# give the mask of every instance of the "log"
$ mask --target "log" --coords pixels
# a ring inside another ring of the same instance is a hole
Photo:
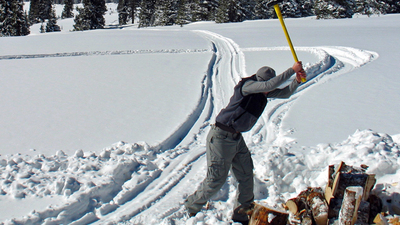
[[[358,209],[357,218],[356,224],[359,225],[368,225],[369,223],[370,205],[370,203],[366,201],[361,201],[361,202]]]
[[[368,223],[371,224],[373,223],[374,218],[376,218],[376,216],[382,212],[383,206],[382,200],[376,195],[370,195],[369,199],[368,200],[370,204],[370,214]]]
[[[358,208],[362,198],[363,188],[361,187],[350,187],[346,188],[343,200],[342,206],[339,213],[339,225],[354,225],[357,219]]]
[[[394,225],[400,225],[400,217],[393,217],[395,218],[390,218],[389,220],[389,224]]]
[[[366,201],[369,197],[370,192],[375,184],[376,183],[375,174],[367,174],[365,173],[368,166],[362,164],[360,168],[346,165],[344,162],[341,162],[336,169],[332,166],[333,165],[329,166],[328,183],[325,190],[325,197],[329,205],[332,198],[343,198],[344,193],[346,188],[350,186],[360,186],[364,188],[363,196],[363,200]]]
[[[328,220],[328,211],[329,209],[325,199],[322,194],[322,190],[320,188],[315,191],[311,193],[307,196],[307,202],[311,209],[314,220],[315,221],[317,225],[326,225]]]
[[[250,211],[249,210],[248,214],[250,217],[249,225],[282,225],[287,224],[289,214],[288,213],[269,208],[259,204],[254,204],[254,208]]]
[[[368,174],[367,180],[365,185],[364,187],[363,200],[366,201],[369,199],[370,193],[376,182],[375,174]]]
[[[289,211],[294,215],[298,215],[301,211],[306,209],[306,199],[303,197],[299,197],[298,195],[298,197],[290,199],[285,204]]]
[[[375,224],[380,225],[389,225],[388,221],[384,216],[383,214],[379,213],[379,215],[378,213],[373,221]]]
[[[367,180],[369,176],[368,174],[357,174],[345,173],[341,173],[340,176],[338,188],[334,196],[336,198],[344,198],[345,191],[347,187],[355,186],[359,186],[364,188],[366,186]]]
[[[336,218],[340,215],[339,214],[343,200],[344,199],[339,199],[333,198],[330,203],[329,206],[328,218]]]
[[[313,224],[313,218],[317,225],[326,225],[328,218],[328,206],[324,197],[323,192],[321,188],[311,188],[310,186],[307,190],[303,191],[295,198],[290,199],[286,202],[286,206],[289,210],[294,216],[294,219],[299,220],[301,224]]]
[[[329,166],[328,183],[325,189],[325,198],[329,206],[328,218],[338,218],[340,210],[342,206],[342,200],[343,200],[346,188],[352,186],[359,186],[363,187],[362,200],[364,201],[368,201],[371,191],[376,182],[375,174],[367,174],[365,173],[369,166],[361,165],[360,168],[346,165],[343,161],[338,166],[334,167],[333,165]],[[376,214],[374,215],[369,215],[369,223],[374,218]]]
[[[326,187],[325,193],[325,197],[328,204],[329,205],[332,198],[334,198],[336,194],[338,188],[339,180],[342,172],[343,167],[345,167],[345,163],[342,161],[337,168],[336,170],[333,164],[329,166],[328,183]]]
[[[333,183],[335,176],[334,178],[335,169],[334,165],[329,165],[328,170],[328,182],[327,186],[330,187],[332,187]]]

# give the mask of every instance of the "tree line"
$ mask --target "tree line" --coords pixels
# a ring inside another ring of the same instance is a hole
[[[106,3],[113,2],[117,3],[119,25],[138,23],[138,27],[182,25],[198,21],[213,21],[217,23],[240,22],[247,20],[277,18],[273,7],[267,7],[268,0],[30,0],[29,15],[23,10],[23,0],[0,0],[0,36],[20,36],[29,34],[31,24],[42,23],[41,32],[60,31],[54,9],[54,4],[65,4],[61,18],[74,18],[74,31],[97,29],[102,29],[105,25],[104,15],[107,10]],[[319,19],[350,18],[357,13],[368,15],[375,14],[400,13],[400,1],[396,0],[284,0],[280,5],[283,16],[287,18],[296,18],[310,16],[315,16]],[[78,14],[73,15],[74,4],[81,3],[83,7],[76,7]]]

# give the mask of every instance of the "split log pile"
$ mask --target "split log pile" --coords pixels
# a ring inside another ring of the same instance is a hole
[[[255,203],[253,208],[247,212],[250,219],[249,225],[284,225],[288,224],[295,225],[353,225],[376,224],[380,225],[395,224],[387,221],[385,217],[381,214],[382,208],[382,202],[379,197],[370,193],[376,182],[375,175],[366,173],[368,166],[364,165],[357,167],[346,165],[343,161],[338,165],[329,165],[329,178],[325,190],[319,187],[315,188],[310,187],[303,191],[295,198],[289,199],[284,206],[288,213],[266,207]]]
[[[329,177],[325,192],[320,188],[309,188],[301,193],[296,197],[287,201],[286,206],[290,213],[289,223],[293,224],[310,225],[315,224],[319,225],[336,224],[344,225],[363,224],[373,224],[375,219],[382,209],[382,202],[377,196],[369,194],[376,182],[375,175],[366,173],[367,166],[362,164],[360,168],[349,166],[342,162],[335,167],[334,165],[329,166]]]
[[[286,202],[286,206],[289,210],[292,216],[291,219],[292,224],[312,225],[314,220],[316,224],[327,224],[328,218],[328,213],[329,209],[327,204],[325,200],[323,192],[321,188],[309,188],[306,190],[301,192],[296,198],[290,199]]]

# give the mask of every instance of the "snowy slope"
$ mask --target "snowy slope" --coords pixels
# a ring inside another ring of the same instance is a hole
[[[294,63],[277,20],[251,21],[235,24],[194,23],[184,27],[171,27],[140,29],[132,28],[68,33],[72,21],[60,21],[64,29],[60,34],[33,34],[27,37],[0,39],[0,64],[2,72],[1,108],[1,145],[0,168],[1,174],[0,219],[6,224],[228,224],[236,195],[235,181],[231,176],[207,209],[193,218],[187,219],[181,202],[198,187],[205,175],[205,139],[210,125],[219,111],[228,102],[233,87],[241,78],[252,74],[261,66],[267,64],[281,72]],[[393,45],[399,34],[399,14],[381,17],[318,21],[311,18],[288,20],[287,24],[300,58],[306,66],[308,79],[289,100],[271,100],[263,116],[252,130],[244,135],[252,153],[255,166],[255,187],[256,201],[275,206],[309,186],[325,186],[327,179],[327,166],[344,161],[350,165],[366,164],[370,166],[368,172],[377,174],[378,182],[374,191],[385,199],[390,197],[393,203],[385,205],[393,216],[400,204],[399,194],[400,160],[400,122],[397,115],[400,95],[396,59],[399,55],[399,46]],[[116,20],[111,12],[107,20],[109,24]]]

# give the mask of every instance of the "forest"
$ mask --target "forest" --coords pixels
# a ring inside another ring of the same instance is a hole
[[[114,3],[118,4],[119,25],[135,24],[139,27],[180,25],[181,26],[192,22],[203,21],[214,21],[218,23],[241,22],[245,20],[251,20],[277,18],[273,8],[267,6],[268,0],[145,0],[59,0],[31,0],[28,12],[23,10],[24,0],[0,0],[0,36],[18,36],[29,35],[31,24],[42,23],[41,32],[50,32],[61,31],[56,19],[74,18],[74,31],[101,29],[105,26],[104,14],[107,10],[106,3]],[[356,14],[366,15],[400,13],[400,1],[394,0],[284,0],[279,4],[284,18],[296,18],[314,16],[318,19],[332,19],[351,18]],[[54,9],[54,4],[63,4],[64,6],[61,18],[57,18]]]

